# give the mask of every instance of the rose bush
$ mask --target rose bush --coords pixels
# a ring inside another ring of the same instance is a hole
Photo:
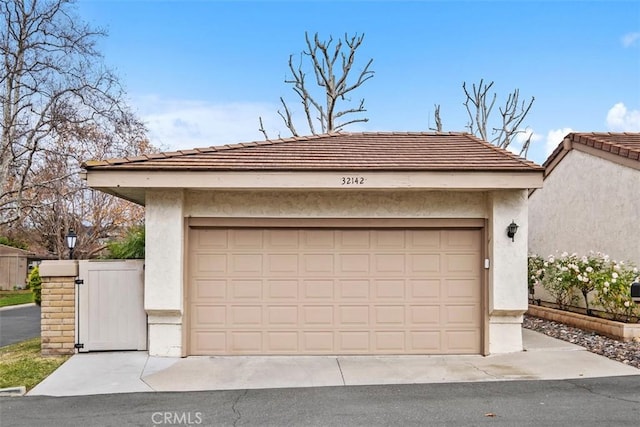
[[[611,260],[609,256],[598,252],[591,252],[587,255],[579,257],[576,253],[570,254],[563,252],[544,259],[536,255],[529,256],[529,284],[530,294],[537,284],[542,286],[553,298],[560,309],[566,309],[576,302],[577,297],[581,294],[584,299],[586,309],[590,314],[589,296],[594,292],[594,299],[599,306],[615,320],[629,321],[631,317],[640,315],[640,307],[632,302],[630,294],[631,283],[638,278],[638,270],[633,265]]]

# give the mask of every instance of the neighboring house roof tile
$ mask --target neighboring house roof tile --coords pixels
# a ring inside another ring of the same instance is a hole
[[[594,132],[590,133],[570,133],[564,139],[556,148],[544,163],[543,165],[546,169],[546,175],[548,175],[566,153],[572,149],[580,149],[584,147],[590,147],[595,150],[589,152],[596,155],[603,153],[609,153],[619,157],[623,161],[628,162],[627,158],[640,164],[640,133],[597,133]]]
[[[466,133],[386,132],[366,133],[336,133],[234,144],[146,155],[135,157],[86,162],[83,167],[88,170],[108,169],[149,171],[154,170],[240,171],[371,170],[389,171],[400,170],[451,171],[542,171],[541,166]]]

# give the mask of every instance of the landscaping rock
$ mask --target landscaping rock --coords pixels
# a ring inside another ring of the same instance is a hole
[[[640,341],[622,342],[603,336],[577,328],[568,326],[554,321],[547,320],[525,315],[524,320],[523,327],[565,341],[581,346],[590,352],[604,356],[617,361],[640,369]]]

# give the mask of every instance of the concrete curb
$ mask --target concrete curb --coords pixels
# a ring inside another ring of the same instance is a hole
[[[21,304],[8,306],[4,307],[0,307],[0,311],[4,311],[14,309],[28,307],[34,306],[37,304],[33,303],[27,303],[25,304]]]
[[[4,388],[0,389],[0,396],[21,396],[25,395],[26,391],[26,387],[24,386],[20,386],[18,387],[14,387]]]

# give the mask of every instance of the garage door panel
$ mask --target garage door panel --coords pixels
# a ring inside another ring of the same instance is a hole
[[[227,280],[215,280],[193,279],[193,288],[194,292],[192,297],[196,300],[221,299],[226,299],[227,291]]]
[[[386,276],[391,275],[393,276],[404,275],[406,268],[405,264],[406,260],[406,255],[403,253],[387,253],[384,252],[380,253],[376,253],[373,257],[373,269],[372,273],[377,276]]]
[[[421,250],[428,249],[432,249],[438,251],[441,247],[441,236],[442,232],[439,230],[412,230],[410,234],[410,249]]]
[[[439,274],[441,270],[441,257],[439,253],[413,253],[409,255],[409,272],[417,274],[424,274],[428,276],[433,276]]]
[[[477,253],[465,253],[455,254],[449,253],[444,258],[446,271],[449,273],[465,273],[469,275],[477,275],[479,271],[480,267],[478,260]]]
[[[266,310],[267,312],[267,327],[290,327],[297,328],[299,322],[298,307],[296,304],[291,306],[268,306]]]
[[[342,253],[337,255],[338,261],[338,267],[336,273],[339,275],[349,275],[360,274],[369,275],[371,267],[370,264],[370,258],[369,254],[362,254]]]
[[[378,229],[192,229],[190,238],[188,308],[190,321],[189,354],[408,354],[479,353],[481,349],[481,287],[480,232],[476,230]]]
[[[269,277],[276,275],[284,277],[291,276],[297,276],[299,271],[298,260],[299,255],[294,253],[287,254],[268,254],[266,257],[267,262],[265,274]]]
[[[265,333],[265,348],[267,352],[278,354],[278,353],[285,354],[289,354],[298,352],[299,344],[299,334],[295,331],[272,331]]]
[[[446,325],[453,326],[457,326],[461,325],[467,327],[477,325],[477,319],[479,314],[476,306],[472,304],[467,305],[448,305],[444,307],[444,318],[443,320]]]
[[[411,300],[439,300],[441,296],[441,279],[409,279],[409,288],[410,292],[409,296]]]
[[[370,352],[370,331],[338,331],[338,341],[339,345],[338,350],[345,353],[365,354]]]
[[[313,354],[334,353],[336,347],[334,333],[333,331],[304,331],[301,333],[302,337],[302,346],[301,351]]]
[[[334,296],[334,280],[303,280],[301,284],[302,288],[302,294],[305,300],[310,300],[316,301],[329,300],[333,300]]]
[[[221,273],[228,277],[234,277],[237,275],[241,274],[245,276],[258,277],[262,277],[263,273],[263,255],[258,253],[251,253],[247,254],[243,253],[230,253],[229,256],[230,260],[229,271],[224,271],[216,270],[217,273]]]
[[[374,244],[376,248],[381,249],[391,249],[404,250],[406,247],[406,232],[403,230],[376,230],[372,233],[374,237]]]
[[[319,326],[324,327],[330,326],[331,328],[335,323],[334,306],[325,305],[323,306],[307,306],[309,305],[301,307],[303,325],[311,328]]]
[[[297,300],[299,296],[299,282],[296,280],[276,279],[278,280],[265,280],[264,285],[266,289],[266,301],[282,301]]]
[[[241,327],[246,326],[261,326],[262,322],[262,306],[247,306],[233,305],[229,307],[229,325],[237,325]]]
[[[234,353],[262,353],[262,332],[256,331],[229,331],[231,350]]]
[[[417,353],[436,354],[442,352],[442,346],[441,331],[437,330],[414,330],[409,333],[410,348],[411,352]]]
[[[382,279],[380,280],[374,280],[374,284],[375,294],[376,299],[380,301],[391,300],[404,300],[406,296],[405,283],[405,279]]]
[[[227,340],[227,333],[224,331],[211,331],[191,330],[191,342],[198,347],[203,354],[221,354],[228,351]]]
[[[391,306],[378,305],[373,308],[374,316],[374,328],[383,328],[389,326],[395,327],[404,326],[406,322],[406,309],[404,305],[398,306],[389,305]]]
[[[334,259],[334,254],[330,253],[324,253],[320,254],[305,254],[301,255],[304,271],[304,273],[317,275],[316,274],[334,275],[333,274],[335,270]]]
[[[198,305],[191,313],[191,318],[192,324],[196,324],[203,327],[210,326],[225,326],[227,323],[227,307],[222,305],[215,306],[209,305]]]
[[[477,280],[470,278],[468,279],[447,279],[443,280],[443,289],[448,300],[463,301],[472,301],[474,302],[479,300],[481,294],[481,290],[477,284]]]
[[[257,231],[253,229],[231,229],[228,234],[228,243],[230,247],[239,249],[248,248],[252,250],[259,249],[263,249],[264,231]]]
[[[199,253],[193,259],[193,266],[194,270],[192,272],[193,275],[208,275],[214,273],[218,273],[225,276],[227,272],[227,254],[217,254]]]
[[[229,281],[229,295],[232,299],[251,300],[261,301],[263,296],[262,295],[263,285],[262,280],[256,279],[247,279],[243,280],[233,280]]]
[[[404,331],[378,331],[373,334],[374,341],[372,346],[382,353],[397,354],[406,352],[406,340]]]
[[[338,239],[340,247],[344,249],[354,248],[358,250],[365,248],[370,248],[371,234],[369,230],[340,230],[336,232],[339,234],[339,239]]]
[[[441,321],[441,309],[440,305],[413,305],[409,307],[410,325],[415,325],[424,327],[424,325],[440,325]]]
[[[352,301],[357,300],[364,301],[368,301],[371,294],[370,289],[372,281],[360,279],[343,280],[337,280],[339,299]]]

